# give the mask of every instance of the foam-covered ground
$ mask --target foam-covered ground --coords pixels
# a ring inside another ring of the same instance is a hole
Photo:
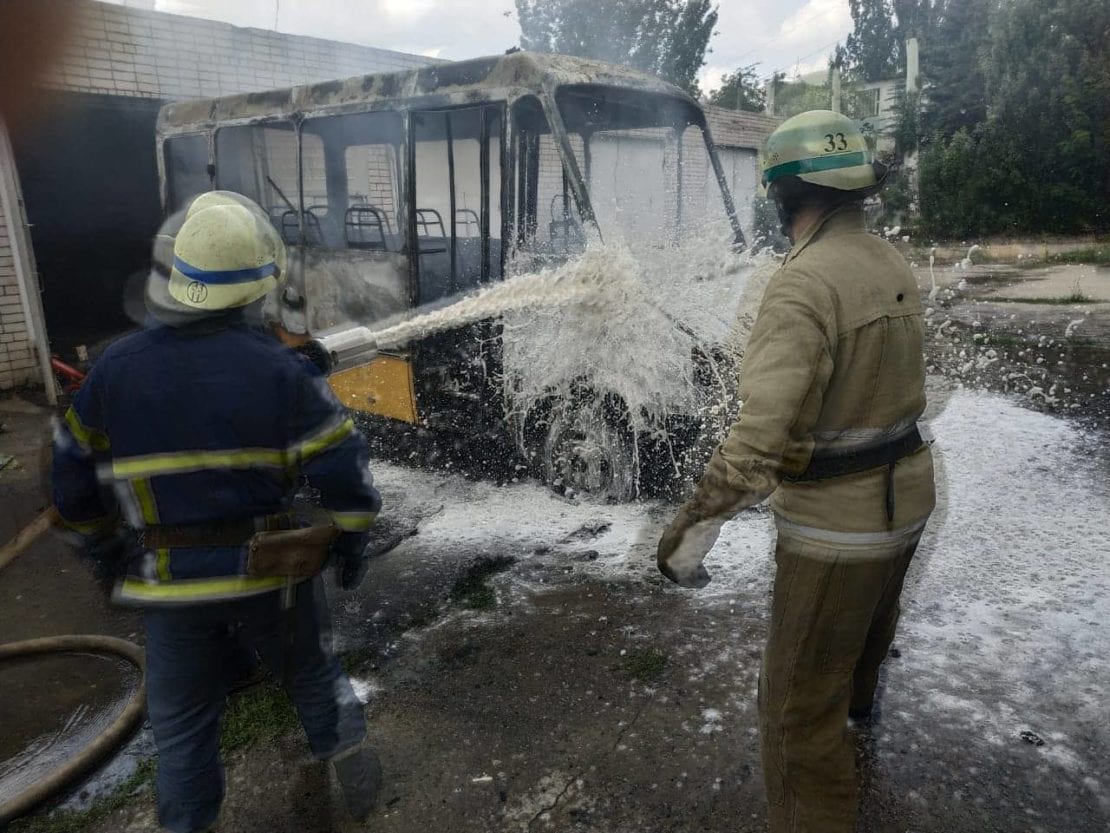
[[[1110,681],[1110,472],[1105,439],[1066,420],[1028,410],[1001,396],[957,390],[936,408],[931,422],[938,473],[938,503],[907,585],[898,641],[901,657],[887,664],[884,723],[901,722],[900,738],[921,746],[962,735],[973,750],[1031,753],[1026,764],[1048,774],[1052,769],[1086,791],[1086,798],[1109,810],[1110,768],[1105,760],[1110,738],[1106,720]],[[449,560],[459,553],[503,553],[523,559],[500,587],[504,595],[525,604],[539,589],[529,579],[528,563],[559,565],[587,580],[646,582],[654,577],[654,542],[673,508],[647,503],[608,507],[567,501],[530,482],[502,487],[378,464],[376,472],[386,494],[403,494],[410,510],[429,514],[405,548],[413,559]],[[692,608],[716,612],[730,605],[758,605],[771,588],[773,525],[770,514],[757,510],[728,523],[707,562],[715,581],[702,592],[674,590]],[[704,731],[709,735],[730,709],[746,710],[754,701],[751,661],[736,673],[738,692],[706,713]],[[711,673],[759,645],[757,638],[749,645],[722,646],[699,673]]]

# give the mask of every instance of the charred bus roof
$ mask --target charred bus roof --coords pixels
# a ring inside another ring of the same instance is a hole
[[[539,94],[567,84],[614,87],[677,98],[697,109],[697,103],[683,90],[662,80],[634,70],[576,57],[520,51],[509,54],[433,65],[402,72],[373,74],[282,89],[173,103],[164,106],[159,114],[158,133],[165,135],[202,130],[226,123],[288,119],[297,113],[333,114],[411,106],[426,107],[449,106],[500,100],[526,94]]]

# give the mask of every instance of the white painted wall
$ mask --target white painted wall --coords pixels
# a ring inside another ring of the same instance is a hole
[[[717,150],[745,237],[751,241],[754,218],[754,203],[759,183],[759,168],[757,151],[751,149],[718,147]]]

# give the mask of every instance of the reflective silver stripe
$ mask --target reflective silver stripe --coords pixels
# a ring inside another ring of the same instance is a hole
[[[112,480],[112,485],[123,514],[128,524],[134,528],[141,528],[145,525],[139,501],[133,490],[132,484],[128,481],[118,481]]]
[[[880,428],[865,428],[818,432],[814,432],[815,450],[863,448],[879,445],[902,437],[917,425],[917,416]]]
[[[858,548],[877,547],[910,538],[920,533],[924,528],[927,518],[905,527],[896,530],[867,532],[848,532],[829,530],[799,524],[775,514],[776,525],[780,534],[790,537],[813,542],[819,544],[830,544]]]

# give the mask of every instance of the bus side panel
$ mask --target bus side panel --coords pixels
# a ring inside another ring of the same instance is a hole
[[[413,369],[410,360],[397,356],[380,356],[369,364],[332,375],[329,380],[332,388],[343,405],[353,410],[414,424],[418,421],[415,398]]]
[[[306,314],[309,333],[315,334],[351,326],[370,326],[409,311],[409,265],[407,256],[396,253],[298,247],[296,254],[303,266],[301,273],[307,305]],[[369,364],[333,375],[330,382],[340,401],[350,409],[415,424],[418,420],[412,365],[406,356],[381,356]]]

